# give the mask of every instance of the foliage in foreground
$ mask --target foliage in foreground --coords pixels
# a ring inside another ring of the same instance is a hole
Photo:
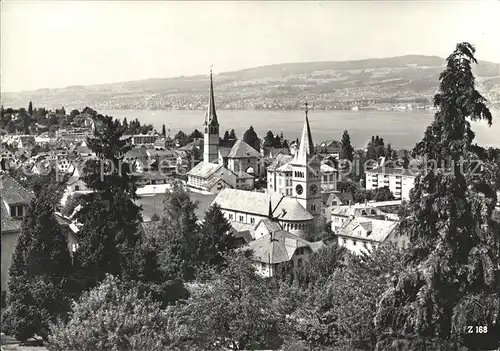
[[[49,350],[70,350],[79,351],[102,350],[148,350],[152,351],[169,349],[175,337],[169,332],[174,329],[170,309],[162,310],[159,303],[154,302],[150,297],[141,296],[139,289],[131,287],[113,276],[107,276],[97,288],[83,294],[79,301],[74,303],[73,309],[68,324],[60,322],[51,326],[51,334],[49,342]]]

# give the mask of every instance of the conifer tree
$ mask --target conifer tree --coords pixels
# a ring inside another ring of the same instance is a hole
[[[352,162],[354,158],[354,149],[351,144],[350,136],[347,130],[345,130],[342,136],[342,140],[341,142],[342,146],[341,151],[340,158]]]
[[[101,130],[95,132],[95,136],[87,140],[88,147],[99,156],[99,160],[89,160],[85,165],[83,178],[89,188],[95,191],[82,197],[86,203],[78,213],[78,219],[83,225],[79,233],[81,242],[77,257],[86,277],[92,278],[86,283],[92,287],[108,273],[123,277],[127,279],[136,279],[139,269],[134,260],[141,243],[141,238],[138,226],[142,219],[139,208],[133,201],[138,198],[136,194],[136,178],[130,175],[129,166],[123,162],[124,154],[133,147],[123,137],[125,129],[119,122],[111,117],[98,115],[96,119],[102,124]]]
[[[237,138],[236,133],[235,135],[235,130],[233,129],[232,128],[229,134],[229,139],[234,140],[238,139]]]
[[[253,126],[249,126],[251,127],[244,133],[243,137],[243,141],[244,141],[253,148],[258,151],[260,151],[260,140],[254,130]]]
[[[217,204],[214,204],[206,211],[203,223],[200,228],[200,236],[197,245],[198,252],[197,257],[200,263],[205,263],[212,265],[220,266],[223,261],[224,254],[233,249],[235,244],[232,236],[229,232],[232,227],[228,220],[224,216],[220,208]]]
[[[230,138],[229,131],[226,130],[223,137],[223,140],[229,140]]]
[[[485,105],[486,101],[476,89],[470,63],[476,63],[474,46],[461,42],[447,59],[447,66],[440,76],[439,91],[434,100],[437,111],[421,142],[414,149],[415,155],[439,162],[437,167],[429,169],[417,178],[407,206],[402,212],[401,231],[409,236],[411,245],[405,261],[407,268],[396,279],[393,286],[383,295],[375,321],[381,335],[386,335],[379,339],[379,349],[386,349],[395,340],[408,338],[410,333],[422,338],[430,338],[467,343],[466,328],[469,324],[486,326],[493,337],[500,335],[499,270],[500,227],[491,217],[497,200],[494,188],[495,178],[498,173],[497,166],[485,159],[483,149],[473,143],[474,134],[467,119],[484,120],[491,125],[493,116]],[[485,345],[477,346],[481,349],[488,349]]]
[[[33,114],[33,108],[32,101],[29,102],[28,111],[28,113],[31,117]]]
[[[57,192],[53,185],[40,190],[30,203],[27,213],[23,220],[21,232],[12,259],[12,263],[9,269],[10,278],[8,284],[8,309],[3,317],[3,330],[22,342],[36,335],[48,341],[49,327],[50,323],[54,323],[58,318],[64,318],[69,309],[70,297],[69,285],[67,281],[71,272],[71,261],[66,234],[61,229],[54,216],[54,192]]]
[[[273,135],[272,131],[268,131],[264,139],[264,147],[272,147],[274,143],[274,138],[275,140],[274,133]]]
[[[164,138],[166,135],[166,128],[164,124],[162,126],[162,133],[161,133]]]

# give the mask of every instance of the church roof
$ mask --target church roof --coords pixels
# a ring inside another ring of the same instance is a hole
[[[202,162],[199,163],[188,172],[188,176],[195,176],[204,178],[208,178],[209,177],[223,166],[221,165],[202,161]]]
[[[233,146],[227,156],[229,158],[249,158],[251,157],[256,158],[260,158],[260,153],[256,151],[256,150],[244,141],[238,139]]]
[[[269,194],[235,189],[230,189],[224,188],[212,202],[217,203],[221,208],[246,213],[250,213],[266,217],[269,215],[269,201],[271,201],[274,216],[279,218],[279,220],[292,221],[305,221],[312,220],[313,216],[294,198],[284,197],[280,194],[273,193]]]

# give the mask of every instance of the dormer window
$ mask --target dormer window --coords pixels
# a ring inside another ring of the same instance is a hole
[[[24,205],[11,205],[10,208],[10,213],[11,217],[23,217],[24,215]]]

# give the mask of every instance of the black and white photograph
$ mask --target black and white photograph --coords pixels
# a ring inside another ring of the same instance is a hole
[[[321,351],[500,351],[500,0],[249,1],[0,0],[0,77],[1,351],[227,351],[232,350]]]

